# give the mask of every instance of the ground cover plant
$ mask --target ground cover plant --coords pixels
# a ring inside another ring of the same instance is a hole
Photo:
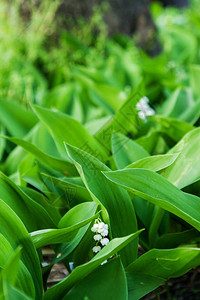
[[[151,7],[163,50],[157,57],[150,57],[134,45],[134,39],[123,36],[107,38],[105,25],[102,20],[101,9],[96,10],[90,22],[89,31],[86,24],[69,32],[64,31],[58,36],[53,22],[59,2],[44,1],[40,7],[31,6],[29,18],[24,22],[22,2],[18,1],[10,7],[9,3],[1,0],[0,9],[4,16],[0,29],[1,46],[0,97],[0,299],[30,299],[81,299],[98,300],[102,299],[137,300],[155,290],[169,279],[181,276],[200,264],[200,206],[199,189],[200,167],[199,157],[200,141],[200,130],[199,126],[200,108],[199,80],[200,76],[199,45],[200,13],[198,1],[193,1],[188,9],[179,12],[174,8],[163,9],[158,3]],[[47,280],[54,265],[61,261],[69,273],[66,278],[47,289]],[[52,249],[53,259],[47,262],[44,258],[45,249]],[[100,35],[96,38],[92,35],[94,26],[99,26]],[[50,42],[54,37],[57,43]],[[15,27],[11,20],[17,21]]]

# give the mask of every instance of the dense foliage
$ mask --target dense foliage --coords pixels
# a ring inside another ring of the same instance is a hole
[[[55,21],[55,14],[59,4],[54,1],[44,0],[40,6],[24,6],[24,1],[15,1],[12,5],[2,0],[0,4],[0,117],[0,272],[0,299],[48,300],[71,299],[98,300],[102,299],[137,300],[158,287],[170,278],[179,277],[200,264],[199,232],[200,228],[200,202],[199,193],[200,163],[198,155],[200,147],[200,93],[199,89],[200,71],[200,5],[195,0],[187,10],[178,11],[174,8],[163,9],[159,4],[152,5],[152,13],[158,29],[158,38],[164,49],[158,56],[150,57],[134,45],[134,39],[119,35],[108,39],[106,26],[102,20],[102,8],[96,9],[88,25],[80,19],[80,24],[70,31],[58,30],[60,23]],[[47,279],[53,266],[56,262],[63,262],[70,274],[63,280],[47,290]],[[55,253],[51,262],[44,262],[43,250],[46,245]],[[146,252],[138,257],[138,244]],[[93,35],[98,27],[99,35]]]

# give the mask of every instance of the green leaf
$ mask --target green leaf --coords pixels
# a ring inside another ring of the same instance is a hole
[[[200,98],[199,87],[200,71],[200,66],[198,65],[191,65],[190,68],[190,83],[193,90],[194,94],[196,98]]]
[[[45,96],[43,100],[43,106],[48,107],[54,107],[60,111],[65,112],[71,100],[74,89],[75,89],[74,84],[75,83],[70,83],[68,82],[66,83],[54,86]]]
[[[4,293],[3,297],[4,296],[3,300],[33,300],[34,298],[28,296],[24,293],[12,286],[7,282],[5,280],[4,285]],[[0,295],[0,300],[1,298],[1,293]]]
[[[91,261],[75,268],[71,274],[65,279],[59,283],[47,290],[44,295],[44,300],[53,300],[62,299],[73,286],[82,279],[84,278],[97,268],[99,265],[109,258],[114,255],[118,252],[129,243],[138,236],[141,231],[139,231],[126,237],[120,238],[116,238],[112,240],[96,255],[94,257]]]
[[[140,145],[150,153],[155,153],[156,146],[160,137],[161,133],[161,132],[157,130],[153,130],[153,131],[148,133],[148,134],[141,137],[135,140],[135,142],[136,142]]]
[[[81,202],[90,201],[91,197],[88,191],[85,187],[83,183],[82,184],[73,178],[65,178],[67,177],[58,178],[42,173],[41,172],[41,176],[44,182],[50,181],[55,187],[60,189],[65,196],[65,198],[68,202],[70,206],[71,207]]]
[[[160,130],[161,131],[165,134],[167,135],[175,141],[178,142],[185,134],[194,129],[194,127],[185,122],[175,119],[167,117],[157,115],[155,116],[151,116],[151,119],[155,122],[161,127]]]
[[[170,154],[180,152],[180,154],[176,160],[172,165],[168,167],[163,175],[166,178],[175,185],[181,189],[186,186],[194,182],[200,178],[200,162],[199,158],[200,138],[200,128],[196,128],[185,135],[182,140],[169,151]]]
[[[0,113],[0,117],[1,121],[7,129],[11,135],[23,138],[33,126],[37,123],[37,119],[31,111],[26,109],[25,107],[20,105],[13,101],[9,101],[5,99],[0,99],[0,108],[1,106]],[[17,115],[16,113],[17,110]]]
[[[97,208],[97,204],[94,202],[86,202],[88,203],[83,203],[69,210],[63,217],[60,221],[58,225],[59,228],[63,228],[74,225],[81,222],[86,219],[92,216],[94,216]],[[77,246],[85,234],[88,229],[90,225],[89,222],[88,224],[84,226],[80,229],[75,237],[71,242],[60,245],[56,248],[56,254],[61,253],[57,259],[57,255],[55,255],[53,262],[53,263],[57,262],[61,260],[70,254]],[[80,257],[81,253],[79,253]]]
[[[107,211],[109,215],[110,224],[111,228],[111,233],[113,237],[119,237],[124,236],[137,231],[137,223],[135,214],[133,206],[130,198],[127,192],[123,189],[119,187],[107,180],[101,171],[109,171],[109,168],[95,158],[89,154],[79,149],[72,146],[67,145],[66,147],[69,155],[74,162],[76,167],[80,174],[84,183],[91,195],[94,201],[98,204],[103,204]],[[137,257],[138,245],[136,240],[125,248],[120,255],[121,255],[123,263],[127,265],[131,262]]]
[[[30,234],[33,242],[36,248],[39,248],[46,245],[52,244],[67,243],[73,240],[74,238],[77,234],[79,229],[98,217],[99,213],[98,213],[93,216],[75,224],[66,228],[58,229],[46,229],[33,232]],[[63,222],[66,223],[65,219]]]
[[[140,299],[147,294],[154,290],[161,285],[165,281],[163,278],[157,277],[152,275],[138,274],[134,272],[129,272],[125,275],[127,275],[128,293],[129,300],[138,300]]]
[[[8,241],[14,250],[20,245],[21,245],[23,249],[21,258],[31,275],[34,283],[36,294],[36,299],[42,299],[42,277],[40,265],[38,256],[35,248],[27,231],[25,227],[19,218],[10,207],[1,200],[0,201],[0,232]]]
[[[3,155],[6,145],[6,144],[5,140],[0,140],[0,162],[2,159]],[[1,123],[0,125],[0,135],[6,134],[5,133],[5,128]]]
[[[142,168],[154,171],[155,172],[159,171],[166,168],[175,162],[179,154],[178,152],[177,154],[173,154],[159,155],[152,156],[141,159],[127,166],[126,168]]]
[[[69,210],[61,219],[58,225],[59,228],[62,228],[72,226],[81,222],[89,217],[90,217],[93,215],[97,208],[97,204],[94,202],[87,202],[78,205]]]
[[[170,96],[170,97],[166,99],[158,110],[158,113],[165,116],[177,118],[176,114],[177,108],[176,108],[178,100],[178,98],[180,98],[181,89],[179,88],[177,88]],[[185,102],[184,103],[185,105]]]
[[[15,252],[11,255],[6,263],[7,264],[4,264],[3,268],[0,273],[0,277],[3,283],[6,278],[10,284],[13,285],[14,285],[17,279],[18,272],[20,260],[21,252],[22,248],[20,247],[18,247]]]
[[[166,249],[175,248],[181,245],[187,244],[196,238],[200,237],[199,236],[199,232],[198,231],[194,229],[190,229],[182,232],[178,232],[172,233],[164,234],[158,238],[158,239],[156,242],[156,248],[162,249]]]
[[[150,155],[144,148],[132,140],[121,134],[117,133],[113,133],[112,138],[112,152],[118,169],[121,169],[132,163]]]
[[[54,224],[58,224],[58,223],[61,218],[61,213],[60,213],[58,208],[55,207],[44,194],[39,192],[32,188],[24,187],[20,187],[22,186],[18,187],[27,195],[36,202],[43,207],[44,207],[47,212],[52,220],[53,220]]]
[[[110,172],[104,173],[107,178],[123,187],[132,192],[136,195],[152,203],[157,205],[163,209],[168,211],[183,219],[184,220],[200,231],[200,216],[199,212],[200,208],[200,201],[199,197],[189,194],[183,192],[177,188],[167,180],[160,175],[149,170],[141,169],[127,169],[125,170],[121,170]]]
[[[28,230],[29,231],[35,230],[48,227],[55,227],[53,222],[44,208],[40,205],[34,201],[23,192],[6,176],[0,172],[0,183],[1,195],[1,199],[11,207],[20,218]]]
[[[198,120],[200,116],[200,101],[199,101],[195,103],[194,104],[190,109],[184,111],[180,117],[180,119],[192,125],[194,125]]]
[[[5,252],[5,254],[8,258],[6,263],[7,264],[4,264],[3,268],[0,272],[0,286],[2,282],[2,287],[0,288],[3,292],[4,297],[6,297],[2,299],[16,299],[11,296],[15,297],[14,296],[13,292],[16,291],[16,295],[21,295],[30,300],[29,295],[32,299],[35,298],[35,291],[32,279],[30,274],[27,269],[24,265],[20,260],[22,249],[21,247],[18,247],[14,253],[11,249],[12,253],[9,257],[8,256]],[[6,239],[0,234],[4,239],[4,243],[6,240],[6,244],[12,249],[10,245]]]
[[[200,103],[199,101],[195,103],[191,91],[191,89],[187,88],[181,88],[183,89],[177,88],[170,96],[161,106],[158,111],[159,113],[173,118],[178,119],[191,124],[192,125],[197,121],[200,115]]]
[[[124,269],[119,257],[115,258],[117,259],[112,259],[102,266],[98,268],[85,278],[75,285],[63,299],[64,300],[82,300],[84,296],[90,299],[100,300],[105,299],[125,300],[128,299],[128,294],[126,278]]]
[[[123,104],[116,113],[115,116],[110,118],[110,122],[109,122],[95,135],[100,144],[104,147],[108,154],[109,153],[111,149],[111,141],[112,133],[115,132],[121,133],[125,135],[128,133],[135,135],[137,134],[140,127],[139,118],[137,113],[136,106],[137,102],[141,99],[142,95],[140,91],[142,85],[138,85],[137,87],[130,96]]]
[[[81,228],[80,229],[77,234],[72,241],[68,242],[69,243],[64,243],[57,245],[55,251],[55,255],[52,261],[52,267],[53,265],[53,264],[58,262],[61,261],[72,253],[73,250],[73,259],[74,257],[74,250],[77,251],[77,247],[80,247],[80,243],[82,243],[83,239],[84,239],[88,229],[90,227],[90,223],[89,223]],[[79,259],[82,255],[83,254],[79,252]],[[87,255],[88,257],[88,253],[87,251]],[[88,246],[89,248],[89,245]]]
[[[198,266],[200,262],[200,249],[194,248],[179,248],[177,249],[161,250],[153,249],[142,255],[133,263],[127,268],[127,270],[129,297],[130,300],[135,300],[139,299],[150,292],[161,284],[169,278],[182,276],[184,274],[194,267]]]
[[[126,97],[126,95],[122,93],[119,89],[114,87],[107,84],[94,83],[92,87],[94,90],[98,95],[103,102],[106,102],[112,110],[112,111],[116,112],[124,101]]]
[[[98,155],[102,159],[107,159],[102,147],[94,137],[92,137],[80,123],[69,116],[65,114],[58,112],[52,111],[48,109],[37,106],[33,106],[34,111],[40,120],[42,121],[49,131],[54,139],[58,149],[62,157],[66,158],[66,153],[64,145],[64,142],[66,142],[79,147],[83,149],[87,149],[88,152]]]
[[[69,176],[73,176],[77,175],[77,173],[74,167],[69,161],[61,159],[56,158],[47,154],[43,152],[38,148],[34,145],[22,139],[16,138],[11,138],[4,136],[0,136],[0,138],[3,138],[8,140],[13,143],[20,146],[31,154],[45,165],[51,168],[64,174],[68,174]]]

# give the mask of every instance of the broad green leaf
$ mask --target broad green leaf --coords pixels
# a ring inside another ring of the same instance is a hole
[[[44,194],[39,192],[32,188],[24,187],[20,187],[22,186],[18,187],[27,195],[36,202],[43,207],[44,207],[47,212],[52,220],[53,220],[54,224],[58,224],[59,220],[61,219],[61,215],[59,211],[49,200]]]
[[[98,160],[87,153],[79,149],[72,146],[67,145],[66,147],[69,155],[72,159],[76,166],[80,174],[85,185],[89,191],[94,201],[98,204],[103,204],[107,211],[109,215],[110,224],[111,228],[111,233],[113,237],[119,237],[127,235],[137,231],[137,223],[135,214],[133,206],[130,198],[128,192],[112,183],[105,178],[101,171],[109,171],[109,168],[102,163]],[[123,263],[126,265],[133,261],[137,257],[137,253],[138,249],[137,240],[130,244],[122,251],[121,255]]]
[[[194,93],[194,95],[196,98],[200,98],[199,88],[200,72],[200,66],[198,65],[191,65],[190,68],[190,83]]]
[[[10,152],[5,161],[3,165],[3,172],[8,176],[10,176],[17,172],[18,172],[18,168],[20,163],[24,160],[27,155],[28,157],[28,153],[22,148],[18,146],[17,146]],[[5,140],[5,139],[0,138],[0,140],[6,141]]]
[[[188,124],[194,125],[198,120],[200,116],[200,102],[198,99],[198,103],[197,101],[190,109],[184,111],[184,112],[181,116],[180,118],[185,122],[190,123]]]
[[[166,99],[158,110],[158,113],[165,116],[172,117],[176,118],[177,117],[173,115],[176,114],[176,107],[178,100],[178,98],[180,98],[181,89],[179,88],[177,88],[170,96],[168,99]],[[184,103],[185,105],[185,102]]]
[[[161,284],[169,278],[182,276],[184,274],[194,267],[198,266],[200,262],[200,249],[196,248],[179,248],[177,249],[161,250],[153,249],[142,255],[133,263],[127,268],[128,285],[129,295],[129,300],[135,300],[139,299],[150,292]]]
[[[69,204],[70,208],[71,207],[81,202],[89,201],[91,198],[91,197],[88,191],[84,186],[84,184],[81,185],[76,179],[76,182],[73,178],[61,177],[63,178],[58,178],[42,173],[41,172],[41,176],[44,182],[50,181],[55,187],[60,189],[64,195]]]
[[[72,241],[77,234],[79,229],[84,226],[86,225],[93,220],[98,217],[99,213],[98,213],[93,216],[66,228],[56,229],[46,229],[33,232],[30,234],[33,242],[36,248],[39,248],[46,245],[52,244],[67,243]],[[63,221],[64,223],[67,221]]]
[[[49,131],[54,139],[58,149],[63,157],[66,158],[66,153],[64,145],[64,142],[66,142],[79,147],[86,150],[91,153],[98,155],[103,159],[106,159],[105,152],[102,147],[94,137],[92,137],[80,123],[69,116],[65,114],[58,112],[52,111],[48,109],[37,106],[32,107],[38,118],[42,121]]]
[[[12,208],[22,221],[28,230],[29,231],[45,228],[47,226],[51,227],[55,227],[53,222],[44,208],[40,205],[34,201],[14,184],[9,178],[2,173],[0,173],[0,179],[1,199]]]
[[[43,124],[40,123],[33,127],[34,128],[29,131],[29,133],[22,139],[33,144],[40,149],[40,150],[49,155],[60,159],[60,156],[57,149],[52,137],[51,136]],[[18,167],[21,161],[23,161],[26,156],[28,156],[27,151],[24,150],[21,146],[17,146],[10,152],[4,164],[4,171],[7,175],[11,175],[12,174],[18,170]]]
[[[74,194],[70,189],[68,195],[65,194],[65,190],[63,193],[61,190],[61,196],[58,192],[58,187],[54,186],[52,182],[47,180],[43,180],[42,176],[41,175],[40,170],[38,165],[36,165],[33,167],[27,172],[22,177],[24,181],[25,181],[38,190],[42,193],[48,202],[48,205],[52,206],[52,208],[54,208],[59,211],[61,209],[70,209],[69,202],[74,196]],[[47,226],[44,228],[49,227],[53,227],[51,226]],[[45,205],[42,206],[46,207]],[[46,169],[45,172],[47,171]],[[56,215],[56,210],[55,213]]]
[[[140,145],[149,153],[155,153],[155,149],[159,139],[161,135],[161,132],[157,130],[153,130],[153,131],[135,140],[135,142],[136,142]]]
[[[28,153],[29,154],[25,155],[24,159],[19,163],[17,172],[15,174],[17,174],[17,181],[13,179],[14,174],[13,173],[10,177],[11,180],[16,184],[22,186],[27,186],[27,183],[23,180],[23,176],[27,171],[28,170],[32,169],[32,166],[36,163],[34,162],[38,163],[37,162],[32,154]]]
[[[91,230],[92,226],[87,230],[87,231],[83,237],[73,253],[74,268],[75,267],[76,267],[83,264],[88,261],[88,256],[91,260],[91,256],[93,256],[93,252],[91,250],[96,244],[96,242],[94,240],[94,234]],[[94,224],[90,224],[92,225]]]
[[[6,144],[5,140],[0,139],[0,162],[2,159],[5,148]],[[0,125],[0,135],[6,134],[5,133],[5,128],[1,123]]]
[[[0,268],[2,268],[4,264],[8,261],[8,258],[12,255],[13,251],[13,250],[10,244],[6,238],[0,233],[0,246],[1,244],[0,251]]]
[[[58,225],[59,228],[64,228],[70,226],[72,226],[83,221],[83,220],[95,215],[96,210],[97,206],[95,202],[86,202],[88,203],[83,203],[69,210],[63,217],[60,221]],[[89,223],[81,228],[80,229],[75,237],[72,241],[68,243],[64,243],[56,248],[56,254],[53,260],[53,263],[57,262],[61,260],[70,254],[77,246],[85,234],[88,229],[90,225]],[[60,253],[59,257],[57,257],[58,252],[59,253]],[[81,255],[81,253],[78,254]]]
[[[172,165],[168,167],[163,175],[166,178],[175,185],[181,189],[186,186],[196,181],[200,176],[200,162],[199,158],[200,140],[200,128],[196,128],[185,135],[182,140],[169,151],[170,155],[177,152],[180,152],[179,156],[176,160]]]
[[[68,174],[70,176],[75,176],[77,173],[74,167],[69,161],[61,159],[56,158],[47,154],[43,152],[38,148],[34,145],[22,139],[16,138],[11,138],[4,136],[0,136],[0,138],[4,138],[8,140],[17,145],[21,146],[22,148],[30,153],[40,161],[47,166],[51,168],[64,174]]]
[[[141,231],[139,231],[126,237],[112,239],[97,255],[96,254],[92,260],[74,269],[72,273],[65,279],[59,283],[47,290],[44,295],[44,300],[53,300],[62,299],[72,287],[82,279],[83,279],[98,267],[102,263],[109,258],[114,255],[118,252],[129,243],[138,236]]]
[[[80,123],[83,123],[84,121],[85,113],[84,108],[85,108],[83,103],[82,102],[79,94],[81,93],[73,93],[73,99],[72,106],[70,112],[70,116],[72,117]]]
[[[24,173],[22,177],[24,181],[25,181],[35,188],[40,191],[46,195],[46,194],[48,191],[48,187],[47,187],[42,179],[39,166],[40,165],[36,164],[31,168],[25,173]]]
[[[94,83],[92,87],[94,90],[102,100],[102,101],[107,103],[111,109],[115,112],[120,108],[121,104],[125,101],[126,97],[125,93],[122,93],[119,89],[109,85],[108,84]]]
[[[137,113],[136,106],[137,102],[141,99],[142,95],[140,92],[141,86],[140,84],[133,92],[131,96],[126,100],[116,113],[115,116],[110,118],[110,122],[109,122],[95,135],[100,144],[104,147],[108,154],[110,152],[111,148],[111,141],[112,133],[115,132],[121,133],[125,135],[128,133],[132,133],[133,135],[137,134],[140,127],[140,125],[139,118]]]
[[[185,134],[194,129],[194,127],[185,122],[172,118],[157,115],[155,116],[151,116],[151,119],[155,122],[160,126],[160,131],[167,135],[175,141],[178,142]]]
[[[127,169],[110,172],[104,172],[105,176],[113,182],[123,187],[132,192],[136,195],[152,203],[157,205],[163,209],[168,211],[172,213],[181,218],[200,231],[200,216],[199,212],[200,208],[200,198],[196,196],[189,194],[183,192],[176,187],[163,177],[160,175],[149,170],[141,169]]]
[[[1,247],[0,252],[0,268],[2,268],[3,266],[2,273],[0,270],[0,277],[3,275],[5,279],[9,281],[13,279],[14,281],[15,286],[26,294],[32,297],[34,297],[35,293],[35,291],[33,283],[31,276],[29,272],[21,260],[18,267],[18,261],[19,253],[21,256],[21,249],[22,248],[18,247],[19,248],[16,253],[13,250],[13,249],[7,239],[0,233],[0,243]],[[16,262],[16,269],[14,270],[13,258]],[[3,284],[4,279],[1,283]],[[11,278],[9,277],[14,276]]]
[[[111,119],[110,115],[108,116],[104,116],[106,117],[99,118],[95,116],[96,118],[91,120],[85,124],[84,125],[84,126],[89,133],[93,135],[97,134],[97,133],[109,123]]]
[[[55,143],[51,135],[43,123],[38,123],[30,132],[30,139],[26,139],[33,144],[40,149],[40,150],[49,155],[58,158],[60,158],[60,155],[58,151]]]
[[[40,265],[38,256],[35,248],[27,231],[25,227],[19,218],[11,208],[0,199],[0,232],[8,241],[14,250],[21,244],[23,250],[21,258],[23,263],[24,263],[31,275],[34,283],[36,295],[36,299],[42,299],[42,277]]]
[[[61,219],[58,225],[59,228],[62,228],[71,226],[77,224],[82,221],[93,215],[97,208],[97,204],[94,202],[87,202],[78,205],[69,210]]]
[[[129,300],[138,300],[140,299],[147,294],[154,290],[166,281],[163,278],[157,277],[153,275],[138,274],[133,272],[127,273],[126,274],[127,278],[128,290],[128,294]]]
[[[80,81],[88,90],[89,95],[92,100],[97,106],[101,106],[107,111],[111,113],[114,113],[121,105],[124,101],[126,97],[125,93],[122,93],[118,88],[108,84],[107,82],[102,82],[102,78],[101,77],[101,82],[96,82],[94,75],[89,69],[89,71],[87,70],[83,67],[73,67],[73,69],[76,80]]]
[[[17,279],[19,266],[20,260],[21,251],[21,247],[18,247],[15,252],[11,255],[6,263],[0,273],[0,290],[3,290],[3,294],[7,296],[6,293],[7,291],[4,290],[4,283],[7,282],[12,286],[15,286]],[[22,277],[21,279],[23,279]]]
[[[149,153],[141,146],[134,141],[121,134],[117,133],[113,133],[112,138],[112,152],[118,169],[121,169],[136,161],[149,156]]]
[[[198,231],[194,229],[190,229],[190,230],[179,232],[164,234],[161,236],[160,236],[156,242],[156,248],[162,249],[166,249],[175,248],[181,245],[187,244],[193,240],[194,240],[199,237],[199,233]]]
[[[67,82],[67,83],[62,84],[54,87],[46,94],[43,100],[43,106],[48,107],[54,107],[60,111],[65,112],[66,112],[67,108],[72,97],[72,94],[74,90],[74,84],[72,83]]]
[[[98,268],[94,271],[88,276],[75,285],[63,299],[64,300],[82,300],[84,296],[90,299],[100,300],[104,299],[127,300],[128,298],[128,294],[126,278],[124,268],[118,256],[117,258],[109,261],[102,266]],[[103,278],[103,283],[102,281]]]
[[[158,113],[167,116],[181,120],[188,123],[192,125],[197,121],[200,115],[200,102],[196,102],[194,101],[191,89],[187,88],[188,89],[183,89],[177,88],[168,99],[164,101],[163,105],[161,107],[158,111]]]
[[[12,299],[17,300],[34,300],[34,298],[28,296],[24,293],[22,292],[18,289],[12,286],[7,282],[5,280],[4,285],[3,300],[14,300]],[[0,300],[1,298],[1,293],[0,295]]]
[[[179,153],[177,154],[172,154],[160,155],[150,156],[139,160],[127,166],[126,168],[139,168],[148,169],[156,172],[166,168],[172,164],[174,163],[174,162],[177,158],[179,154]]]
[[[74,251],[77,251],[77,247],[79,247],[82,242],[82,241],[87,233],[88,228],[90,227],[90,223],[87,224],[89,225],[86,225],[79,229],[78,233],[77,234],[73,239],[73,240],[67,243],[65,242],[56,246],[55,250],[55,254],[53,259],[52,262],[52,267],[53,265],[53,264],[63,260],[65,258],[69,256],[72,252],[73,250],[73,260],[74,258]],[[82,256],[82,252],[80,253],[79,251],[79,257]],[[88,244],[88,248],[89,246],[91,244]],[[88,251],[87,254],[88,256]],[[90,248],[89,250],[91,250]]]
[[[0,99],[0,108],[1,106],[0,112],[0,116],[1,122],[7,129],[11,135],[16,136],[21,138],[25,136],[32,127],[37,123],[37,119],[31,111],[13,101],[9,101],[5,99]]]

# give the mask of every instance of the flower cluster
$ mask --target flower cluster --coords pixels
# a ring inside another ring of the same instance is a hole
[[[102,247],[107,245],[109,243],[108,232],[108,225],[103,222],[102,222],[100,218],[99,218],[97,219],[96,219],[94,224],[92,228],[91,227],[91,231],[95,233],[94,238],[94,239],[96,242],[96,246],[94,246],[92,250],[93,250],[94,253],[98,253],[101,249]]]
[[[138,103],[137,102],[136,109],[139,111],[138,114],[141,119],[146,120],[146,116],[154,115],[155,113],[155,111],[150,107],[148,103],[149,103],[149,99],[147,97],[143,97],[143,99],[142,97]]]

